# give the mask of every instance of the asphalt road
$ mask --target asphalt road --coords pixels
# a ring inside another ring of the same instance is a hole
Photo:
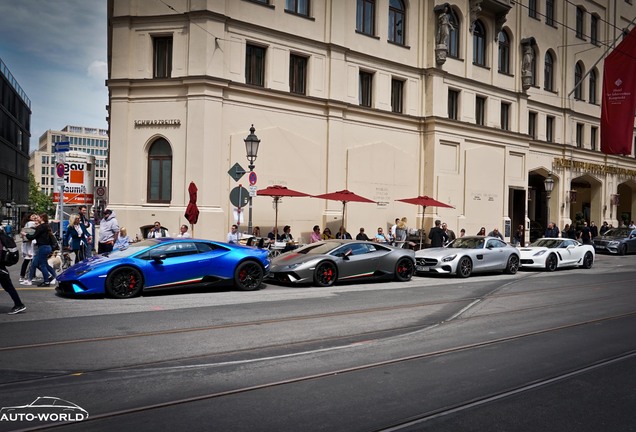
[[[393,282],[340,285],[330,288],[268,286],[259,292],[209,291],[159,293],[129,300],[60,298],[51,289],[25,288],[18,290],[28,308],[25,314],[7,316],[11,304],[5,292],[0,310],[0,407],[23,406],[42,396],[57,397],[74,403],[90,414],[85,421],[72,423],[0,420],[0,430],[132,431],[169,430],[214,431],[595,431],[636,431],[636,289],[636,256],[619,257],[600,255],[592,269],[561,270],[553,273],[522,271],[515,275],[488,274],[467,279],[427,276],[404,283]]]

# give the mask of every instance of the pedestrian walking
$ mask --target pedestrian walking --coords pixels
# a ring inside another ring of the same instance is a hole
[[[74,265],[86,259],[85,251],[90,235],[85,226],[81,222],[78,214],[71,214],[69,217],[69,223],[66,234],[64,243],[68,245],[68,246],[75,255]]]
[[[55,271],[48,263],[48,258],[52,251],[52,245],[57,242],[50,228],[48,214],[43,213],[38,216],[38,224],[33,233],[21,232],[28,240],[35,240],[37,245],[37,253],[32,261],[29,273],[28,279],[21,284],[26,285],[32,285],[32,281],[35,275],[36,268],[42,272],[43,280],[38,286],[50,286],[50,284],[55,282]]]
[[[20,273],[19,283],[23,283],[28,279],[27,270],[35,255],[36,251],[35,240],[28,240],[25,235],[21,235],[22,241],[21,249],[23,261],[21,266]],[[37,224],[38,216],[34,213],[26,213],[21,222],[22,232],[29,233],[33,233]]]
[[[0,284],[5,291],[9,294],[14,303],[13,308],[7,313],[11,315],[20,313],[25,311],[26,307],[23,303],[12,282],[9,271],[6,266],[4,259],[4,253],[2,253],[0,257]],[[4,232],[0,234],[0,251],[2,251],[5,245],[8,245],[8,236]]]

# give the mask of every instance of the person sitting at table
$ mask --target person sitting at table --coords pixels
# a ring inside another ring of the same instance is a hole
[[[287,252],[287,251],[295,249],[297,246],[294,242],[293,235],[292,237],[291,230],[291,226],[287,225],[283,227],[283,232],[280,237],[280,241],[285,242],[286,244],[284,250],[283,248],[283,252]]]
[[[313,227],[313,231],[310,237],[310,243],[313,243],[318,242],[322,240],[322,237],[320,232],[320,228],[317,224]]]
[[[336,235],[336,239],[352,239],[352,236],[346,230],[344,226],[341,226],[338,233]]]
[[[271,243],[272,242],[277,241],[280,239],[280,235],[279,237],[278,232],[277,227],[272,227],[272,229],[267,235],[267,236]]]
[[[356,237],[356,240],[361,241],[370,241],[370,238],[367,236],[363,227],[361,227],[359,232]]]
[[[325,227],[323,231],[322,238],[322,240],[329,240],[334,238],[329,227]]]
[[[391,241],[383,231],[383,228],[379,227],[378,226],[377,233],[374,238],[376,242],[387,244],[391,242]]]

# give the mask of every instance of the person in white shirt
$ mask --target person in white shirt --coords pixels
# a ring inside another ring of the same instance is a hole
[[[395,224],[391,227],[390,232],[391,236],[395,239],[396,235],[397,226],[400,220],[401,219],[397,218],[395,220]]]
[[[188,232],[188,228],[187,225],[183,224],[185,225],[181,225],[179,234],[176,235],[177,238],[191,238],[191,234]]]
[[[238,244],[238,243],[241,238],[241,234],[238,230],[238,226],[236,224],[232,225],[231,230],[228,234],[227,237],[227,242],[233,244]]]

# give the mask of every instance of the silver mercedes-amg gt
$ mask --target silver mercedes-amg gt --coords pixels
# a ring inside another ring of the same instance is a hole
[[[416,252],[416,273],[437,273],[454,274],[464,278],[469,277],[472,273],[500,271],[511,274],[516,274],[520,264],[520,255],[518,249],[495,237],[471,236],[458,238],[445,247],[424,249]]]
[[[287,283],[300,284],[312,284],[323,287],[331,286],[338,281],[352,280],[365,278],[374,279],[393,279],[399,281],[407,281],[411,279],[415,269],[414,250],[402,249],[378,243],[367,241],[337,240],[328,240],[310,244],[278,256],[271,261],[268,278]]]

